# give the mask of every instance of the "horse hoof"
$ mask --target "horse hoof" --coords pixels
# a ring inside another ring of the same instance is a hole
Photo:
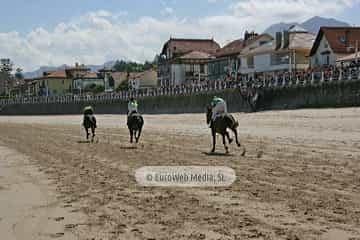
[[[213,149],[212,148],[211,153],[215,153],[215,149]]]
[[[236,145],[239,147],[241,147],[241,144],[239,143]]]
[[[244,148],[242,153],[241,155],[243,158],[246,154],[246,149]]]

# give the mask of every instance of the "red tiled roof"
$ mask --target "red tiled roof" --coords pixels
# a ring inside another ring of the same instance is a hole
[[[346,54],[353,53],[355,50],[356,44],[356,40],[358,40],[360,45],[360,27],[321,27],[311,51],[310,56],[314,55],[316,52],[321,40],[323,36],[325,36],[330,46],[334,53]]]
[[[178,39],[172,38],[166,42],[163,48],[162,53],[162,54],[166,54],[166,49],[169,48],[176,54],[184,54],[193,51],[198,51],[205,52],[211,54],[215,54],[216,50],[220,48],[220,45],[212,39]]]
[[[66,72],[63,68],[62,70],[56,70],[44,72],[43,77],[48,78],[65,78],[67,77]]]
[[[186,54],[180,57],[180,59],[207,59],[212,58],[214,57],[210,54],[205,52],[196,51],[192,51],[192,52]]]
[[[83,74],[83,78],[98,78],[98,76],[96,72],[87,72],[84,76]]]
[[[242,49],[243,49],[244,45],[244,43],[242,39],[237,39],[239,40],[235,40],[226,45],[222,48],[217,50],[215,54],[216,57],[221,57],[230,55],[239,54]]]

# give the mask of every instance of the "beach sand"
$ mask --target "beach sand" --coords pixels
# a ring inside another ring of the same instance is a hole
[[[247,152],[242,156],[243,148],[237,148],[233,143],[230,147],[230,155],[210,155],[211,137],[203,114],[157,115],[145,115],[144,132],[139,144],[129,144],[129,138],[125,123],[127,117],[119,115],[97,115],[99,126],[96,143],[86,143],[80,124],[82,116],[38,116],[0,117],[0,195],[0,233],[10,237],[5,239],[120,239],[275,239],[360,239],[360,108],[347,108],[343,109],[312,109],[292,111],[273,111],[249,114],[235,113],[240,124],[239,129],[241,141]],[[134,175],[136,170],[142,166],[195,165],[232,167],[236,172],[238,178],[232,186],[224,188],[148,188],[137,185]],[[31,175],[40,176],[28,181],[22,170],[23,166]],[[218,136],[217,152],[223,153],[224,149]],[[41,236],[42,238],[23,238],[29,236]],[[18,201],[23,195],[26,202]],[[65,217],[60,221],[53,221],[59,217]]]

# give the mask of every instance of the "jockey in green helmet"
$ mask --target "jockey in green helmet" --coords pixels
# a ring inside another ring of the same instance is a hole
[[[212,120],[214,121],[218,115],[222,114],[223,113],[227,113],[227,106],[225,100],[219,97],[215,96],[214,96],[211,102],[212,112]]]
[[[84,115],[91,115],[95,112],[94,111],[92,106],[88,106],[84,107],[83,111]]]
[[[94,111],[93,107],[89,105],[89,106],[84,107],[83,112],[84,115],[83,120],[83,126],[84,124],[85,118],[88,116],[92,118],[90,119],[93,119],[95,127],[95,128],[97,127],[96,124],[96,119],[97,118],[93,117]]]
[[[129,116],[134,113],[138,113],[138,102],[133,98],[135,97],[131,97],[129,102],[128,103],[128,116]]]

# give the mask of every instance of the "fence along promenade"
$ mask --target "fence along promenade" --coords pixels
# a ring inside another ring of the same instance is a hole
[[[196,93],[204,92],[219,91],[227,89],[241,88],[242,91],[246,91],[249,88],[255,89],[260,88],[264,89],[275,88],[303,87],[310,86],[318,86],[327,83],[336,83],[342,81],[360,81],[360,72],[359,68],[347,68],[342,70],[336,69],[317,72],[309,72],[285,73],[274,76],[269,75],[260,77],[253,80],[251,79],[241,79],[237,81],[233,80],[215,81],[208,81],[204,84],[185,85],[169,87],[152,88],[129,91],[123,91],[115,93],[104,93],[96,95],[75,95],[53,96],[20,97],[16,97],[7,99],[0,99],[0,105],[29,104],[58,103],[67,104],[65,103],[88,102],[94,102],[124,100],[128,100],[130,96],[133,96],[140,99],[145,97],[168,96],[172,96]]]

